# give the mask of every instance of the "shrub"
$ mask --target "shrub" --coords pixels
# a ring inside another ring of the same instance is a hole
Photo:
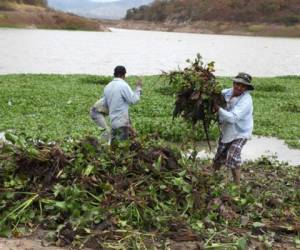
[[[300,16],[285,16],[277,18],[277,21],[280,23],[282,23],[288,26],[296,25],[294,24],[300,23]]]
[[[5,11],[11,11],[15,9],[13,4],[7,1],[3,1],[5,2],[0,2],[0,10]]]

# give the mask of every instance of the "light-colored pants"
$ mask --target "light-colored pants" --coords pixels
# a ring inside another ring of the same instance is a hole
[[[106,141],[106,142],[111,140],[111,134],[109,126],[108,127],[104,116],[101,112],[99,112],[94,108],[93,107],[90,111],[90,116],[93,121],[97,124],[97,126],[103,130],[101,134],[101,136],[100,140],[102,141]]]

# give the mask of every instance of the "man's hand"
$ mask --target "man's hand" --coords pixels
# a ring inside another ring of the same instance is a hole
[[[212,112],[214,113],[218,112],[218,111],[220,107],[216,100],[214,100],[213,103]]]
[[[137,132],[136,131],[133,127],[129,127],[129,133],[131,138],[135,138],[137,136]]]

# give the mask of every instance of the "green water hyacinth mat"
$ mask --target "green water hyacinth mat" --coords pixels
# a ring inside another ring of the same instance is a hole
[[[99,131],[89,117],[89,109],[97,99],[101,97],[105,84],[112,78],[99,76],[79,75],[5,75],[0,77],[0,115],[1,119],[0,126],[0,132],[10,130],[18,134],[23,134],[32,138],[38,138],[44,141],[59,141],[63,143],[69,139],[81,138],[88,135],[99,136]],[[256,89],[252,92],[254,104],[254,133],[258,135],[273,136],[283,139],[292,147],[300,148],[300,133],[299,129],[300,119],[300,76],[288,76],[286,77],[262,78],[254,78],[253,82]],[[174,109],[176,98],[173,90],[163,77],[155,76],[141,77],[144,81],[143,93],[140,103],[130,108],[133,124],[139,136],[152,136],[166,141],[183,143],[204,140],[205,136],[203,131],[202,124],[198,124],[194,127],[180,118],[173,120],[172,115]],[[209,138],[217,141],[218,129],[215,125],[209,129]],[[224,86],[228,87],[232,85],[230,78],[217,77],[217,81]],[[137,77],[127,77],[128,83],[134,83]]]

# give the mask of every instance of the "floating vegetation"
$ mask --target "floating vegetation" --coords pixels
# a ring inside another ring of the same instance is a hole
[[[111,81],[112,81],[113,78],[109,76],[96,76],[91,75],[83,77],[80,78],[80,82],[83,84],[93,84],[106,85]]]
[[[104,85],[96,84],[83,84],[80,79],[87,77],[82,75],[6,75],[0,76],[0,117],[2,117],[0,125],[0,132],[12,129],[31,138],[40,139],[44,141],[57,141],[63,144],[69,140],[82,138],[89,135],[98,136],[99,130],[88,117],[89,109],[102,94]],[[205,136],[201,120],[194,128],[191,122],[185,122],[180,118],[172,120],[172,112],[174,108],[174,93],[170,85],[157,76],[144,76],[143,95],[139,104],[130,108],[133,123],[139,136],[155,136],[162,140],[179,143],[190,144],[196,141],[203,140]],[[291,146],[300,147],[295,142],[300,140],[299,128],[300,116],[296,113],[283,110],[279,107],[280,103],[290,103],[300,107],[300,76],[290,77],[254,78],[256,88],[253,93],[254,111],[254,134],[277,137],[283,139]],[[266,85],[280,85],[286,88],[284,92],[270,92],[260,91],[259,87]],[[218,134],[217,125],[210,126],[209,136],[211,140],[217,140]],[[216,81],[227,87],[231,87],[232,83],[228,77],[217,77]],[[165,92],[173,94],[163,95],[158,91],[166,85]],[[127,82],[132,83],[136,82],[136,77],[128,77]],[[291,137],[294,141],[291,144]]]
[[[300,103],[299,105],[295,103],[280,103],[279,106],[282,112],[283,111],[294,113],[300,113]]]
[[[259,90],[257,91],[270,92],[285,92],[287,88],[285,88],[287,87],[282,85],[276,84],[260,84],[262,85],[258,85],[255,89],[256,91]]]

